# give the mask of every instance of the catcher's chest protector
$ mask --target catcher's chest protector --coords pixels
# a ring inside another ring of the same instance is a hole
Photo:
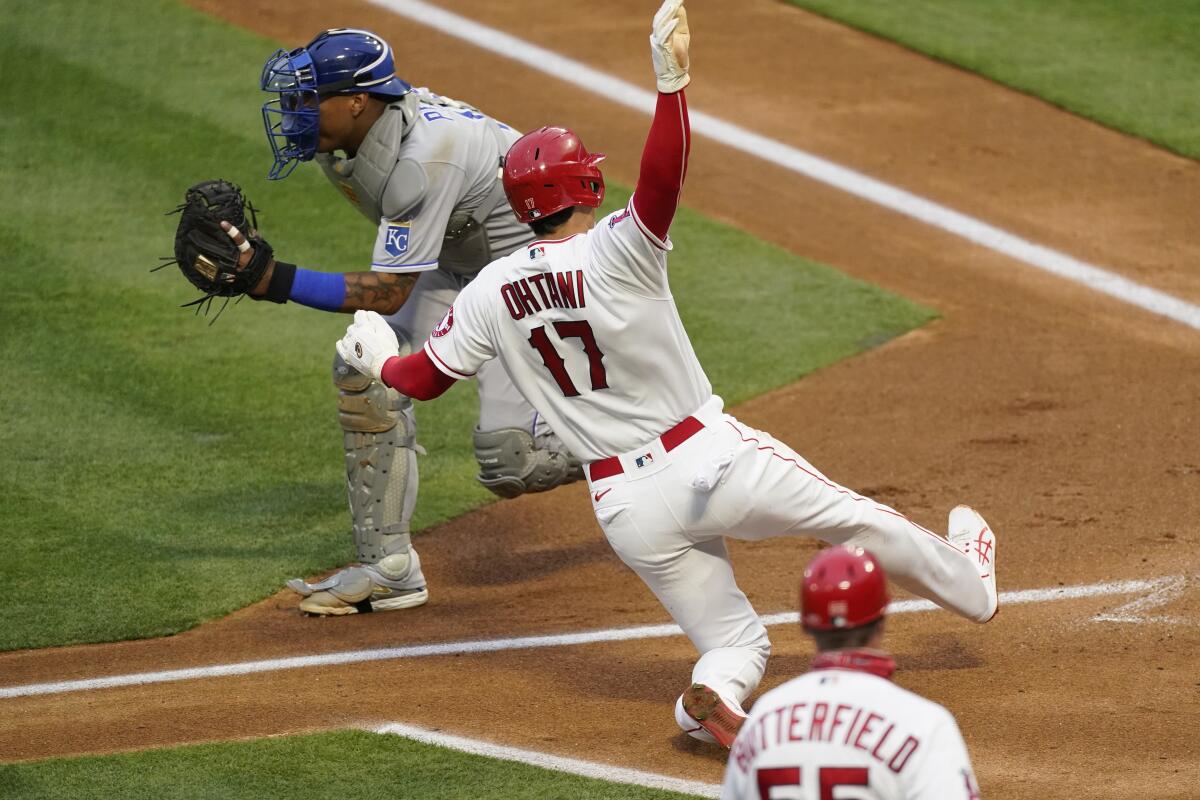
[[[446,106],[423,102],[412,109],[394,103],[372,127],[352,161],[322,154],[317,159],[327,177],[371,223],[380,224],[382,219],[394,219],[414,208],[413,226],[421,226],[424,219],[436,219],[444,228],[439,257],[441,269],[469,277],[492,261],[497,248],[491,246],[490,237],[499,235],[505,253],[518,243],[532,238],[530,230],[508,214],[499,172],[500,157],[516,134],[468,107]],[[428,183],[447,164],[465,176],[460,196],[444,196]],[[499,226],[484,223],[493,213],[500,213]]]
[[[327,178],[372,224],[378,225],[383,215],[383,198],[388,179],[401,156],[404,116],[397,106],[391,106],[372,126],[354,159],[342,159],[329,154],[318,154],[316,158]],[[421,183],[409,188],[411,204],[415,204],[424,193],[425,185]]]

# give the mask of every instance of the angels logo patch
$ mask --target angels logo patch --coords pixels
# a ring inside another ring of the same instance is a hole
[[[394,257],[401,257],[407,252],[411,225],[411,221],[405,219],[404,221],[390,222],[387,226],[385,236],[385,249],[388,254]]]
[[[436,338],[440,338],[450,331],[453,325],[453,307],[451,306],[441,321],[434,329],[431,335]]]

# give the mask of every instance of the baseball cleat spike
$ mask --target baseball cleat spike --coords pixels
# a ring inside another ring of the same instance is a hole
[[[683,693],[682,702],[684,711],[691,717],[723,747],[727,749],[731,747],[746,717],[726,703],[717,692],[704,684],[696,683]]]

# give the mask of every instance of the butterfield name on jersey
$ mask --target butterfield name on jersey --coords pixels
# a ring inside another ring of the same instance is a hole
[[[756,758],[781,745],[799,743],[825,743],[855,748],[864,752],[894,773],[900,773],[922,743],[916,736],[896,730],[896,723],[876,711],[864,707],[842,703],[812,702],[799,702],[780,707],[760,719],[736,743],[730,759],[744,773],[748,772]]]

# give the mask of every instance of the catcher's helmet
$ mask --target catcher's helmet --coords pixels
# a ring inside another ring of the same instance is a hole
[[[801,623],[806,630],[826,631],[860,627],[881,618],[889,602],[884,571],[872,554],[860,547],[838,546],[821,551],[805,569],[801,586]]]
[[[366,92],[388,98],[399,98],[411,90],[410,85],[396,76],[391,48],[383,39],[365,30],[340,28],[324,31],[305,46],[289,51],[279,50],[268,59],[263,69],[260,84],[264,91],[278,94],[278,98],[263,104],[264,125],[276,160],[267,177],[272,180],[287,177],[298,162],[312,160],[317,148],[319,119],[319,100],[332,95]]]
[[[522,137],[513,144],[505,157],[503,183],[509,203],[521,222],[528,223],[575,205],[599,207],[604,197],[604,179],[597,165],[606,157],[602,154],[588,152],[577,135],[564,127],[544,127]]]

